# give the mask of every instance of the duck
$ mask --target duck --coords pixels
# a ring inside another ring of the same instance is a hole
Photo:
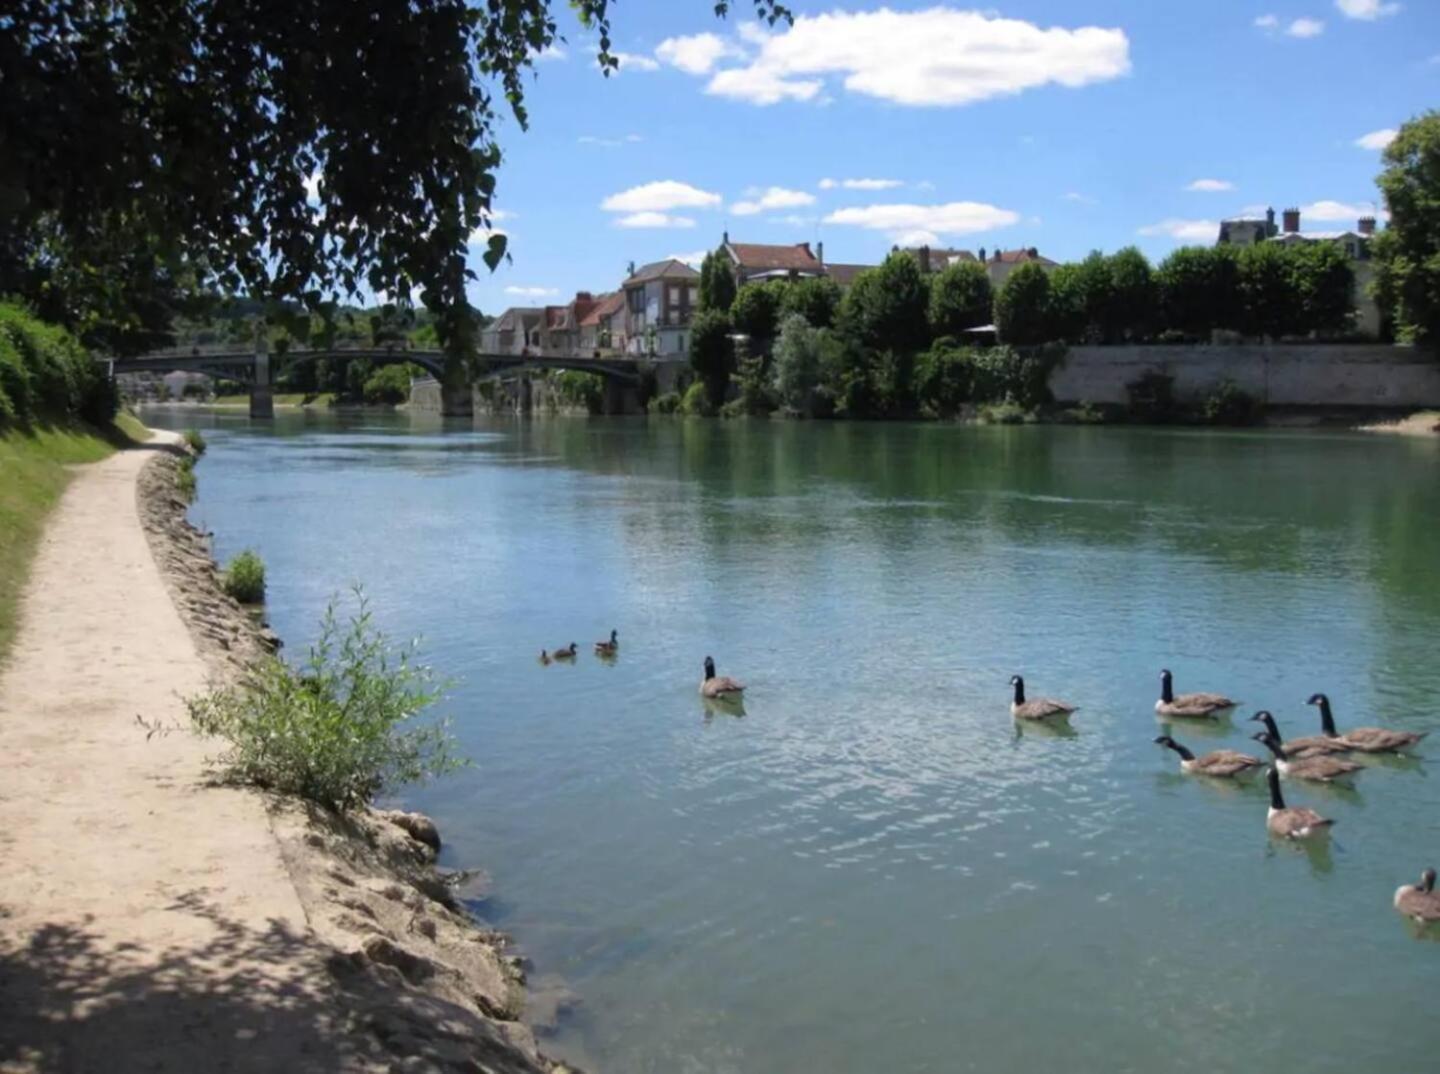
[[[1365,767],[1357,762],[1342,759],[1333,755],[1318,754],[1292,760],[1284,746],[1275,740],[1269,732],[1256,732],[1252,737],[1266,746],[1274,756],[1274,764],[1281,774],[1289,778],[1302,779],[1328,783],[1349,778]]]
[[[1279,771],[1273,763],[1266,770],[1271,799],[1271,803],[1267,813],[1266,825],[1268,832],[1272,835],[1289,839],[1302,839],[1324,834],[1335,824],[1334,820],[1322,816],[1312,809],[1286,806],[1281,792]]]
[[[1323,736],[1309,736],[1286,741],[1282,736],[1272,714],[1267,710],[1261,710],[1251,717],[1250,721],[1263,723],[1270,736],[1285,749],[1287,758],[1295,760],[1320,755],[1327,755],[1347,753],[1351,751],[1351,747],[1338,738]]]
[[[618,650],[618,632],[614,629],[611,630],[609,640],[596,641],[594,644],[594,650],[597,655],[604,656],[613,656],[617,654]]]
[[[1329,698],[1323,693],[1315,693],[1308,699],[1307,704],[1319,707],[1324,737],[1344,743],[1348,749],[1366,753],[1395,753],[1402,752],[1418,744],[1429,732],[1416,732],[1398,731],[1375,727],[1353,728],[1342,735],[1337,733]]]
[[[1173,694],[1173,678],[1170,669],[1161,669],[1161,696],[1154,706],[1158,715],[1174,718],[1199,718],[1216,719],[1221,712],[1234,708],[1239,703],[1221,694],[1200,692],[1177,695]]]
[[[552,663],[552,659],[548,652],[544,649],[541,649],[539,656],[539,662],[546,667]]]
[[[577,646],[575,642],[571,642],[567,647],[558,648],[553,651],[552,658],[556,660],[567,660],[574,659],[577,655]]]
[[[704,675],[699,690],[703,697],[716,700],[739,699],[745,690],[745,685],[728,676],[717,676],[713,657],[706,656],[704,663]]]
[[[1078,711],[1077,706],[1064,702],[1047,698],[1038,698],[1030,701],[1026,701],[1024,681],[1020,675],[1013,675],[1009,683],[1015,690],[1010,708],[1012,716],[1017,719],[1033,720],[1054,719],[1067,719],[1073,712]]]
[[[1180,767],[1182,772],[1222,778],[1233,778],[1264,766],[1264,762],[1256,757],[1233,750],[1216,750],[1197,757],[1187,748],[1168,735],[1161,735],[1153,741],[1172,750],[1180,756]]]
[[[1396,892],[1394,898],[1394,905],[1397,910],[1418,922],[1429,923],[1440,921],[1440,894],[1434,890],[1437,875],[1434,868],[1425,868],[1422,873],[1419,884],[1401,886]]]

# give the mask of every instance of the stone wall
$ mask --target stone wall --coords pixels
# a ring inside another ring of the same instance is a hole
[[[1150,371],[1173,376],[1176,399],[1192,402],[1205,396],[1226,379],[1271,406],[1418,408],[1440,406],[1440,359],[1416,348],[1373,344],[1159,345],[1070,347],[1062,365],[1051,374],[1050,387],[1057,402],[1126,403],[1126,385]]]
[[[411,408],[418,411],[429,412],[439,414],[442,410],[442,394],[440,382],[433,378],[412,379],[409,402]]]

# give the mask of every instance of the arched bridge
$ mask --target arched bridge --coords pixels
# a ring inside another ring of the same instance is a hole
[[[322,359],[347,361],[365,359],[377,364],[414,363],[443,381],[447,355],[439,350],[414,349],[399,345],[344,345],[326,348],[292,347],[272,355],[264,348],[219,345],[159,350],[140,355],[105,359],[113,374],[147,372],[155,373],[194,372],[222,376],[251,386],[251,417],[273,416],[271,363],[281,360],[287,364]],[[550,370],[573,370],[596,374],[630,388],[640,384],[641,374],[635,359],[618,356],[602,357],[529,348],[520,353],[472,353],[472,368],[481,377],[516,369],[539,371]]]

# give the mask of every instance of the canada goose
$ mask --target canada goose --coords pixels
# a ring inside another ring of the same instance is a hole
[[[1220,712],[1235,707],[1238,703],[1223,695],[1214,693],[1198,692],[1174,695],[1172,673],[1167,669],[1161,669],[1161,696],[1155,706],[1156,713],[1163,716],[1178,718],[1216,718]]]
[[[1024,680],[1020,675],[1013,675],[1010,682],[1014,689],[1014,695],[1010,708],[1013,718],[1032,720],[1052,719],[1067,719],[1071,713],[1078,710],[1076,706],[1058,700],[1043,698],[1027,701],[1025,697]]]
[[[539,661],[542,665],[549,666],[552,662],[552,658],[546,650],[542,649],[539,655]]]
[[[613,628],[608,641],[598,641],[594,643],[594,650],[597,655],[606,656],[614,656],[618,651],[618,632]]]
[[[1436,872],[1433,868],[1426,868],[1421,875],[1420,883],[1413,885],[1404,885],[1397,889],[1394,898],[1394,905],[1397,910],[1418,922],[1429,923],[1440,921],[1440,893],[1435,892]]]
[[[1308,757],[1346,753],[1351,752],[1351,747],[1339,739],[1325,736],[1309,736],[1286,741],[1282,736],[1272,714],[1267,710],[1261,710],[1249,719],[1253,722],[1262,722],[1269,733],[1284,749],[1288,759],[1297,760]]]
[[[1363,765],[1331,755],[1318,754],[1290,760],[1287,749],[1267,732],[1256,732],[1252,737],[1266,745],[1275,758],[1274,763],[1282,775],[1292,778],[1324,782],[1333,782],[1339,779],[1346,779],[1362,769]]]
[[[1325,833],[1335,822],[1307,808],[1286,808],[1281,792],[1278,769],[1272,764],[1266,768],[1271,800],[1266,822],[1267,830],[1273,835],[1291,839],[1300,839]]]
[[[1328,696],[1322,693],[1315,693],[1308,699],[1307,704],[1319,707],[1324,735],[1331,739],[1338,739],[1350,749],[1367,753],[1401,752],[1419,743],[1429,732],[1411,732],[1397,731],[1374,727],[1353,728],[1341,735],[1336,729]]]
[[[554,660],[567,660],[574,659],[577,654],[577,643],[571,642],[568,647],[556,648],[552,654]]]
[[[1263,766],[1264,762],[1250,755],[1231,750],[1218,750],[1207,753],[1197,758],[1191,751],[1168,735],[1163,735],[1154,739],[1155,743],[1160,744],[1176,752],[1180,757],[1180,767],[1183,772],[1222,778],[1232,778]]]
[[[713,659],[708,655],[704,662],[704,677],[700,685],[700,692],[703,697],[716,700],[739,699],[745,689],[743,684],[728,676],[717,676]]]

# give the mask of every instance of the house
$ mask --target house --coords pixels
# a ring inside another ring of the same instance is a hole
[[[738,286],[753,281],[773,279],[793,279],[822,276],[826,274],[823,262],[823,243],[817,255],[807,242],[791,245],[731,243],[727,230],[723,235],[722,243],[718,252],[727,258],[732,268]]]
[[[538,307],[512,307],[491,321],[480,333],[480,348],[483,353],[494,354],[522,354],[527,348],[536,349],[541,348],[543,330],[546,319],[546,309]]]
[[[603,351],[624,350],[626,335],[625,327],[626,297],[624,290],[599,296],[579,321],[578,351],[585,356]]]
[[[983,266],[994,289],[998,290],[1013,270],[1021,264],[1037,263],[1048,273],[1058,267],[1058,263],[1041,255],[1035,247],[1004,251],[997,249],[988,259],[983,246],[976,254],[966,250],[933,248],[928,246],[907,249],[903,251],[916,259],[923,274],[937,273],[953,265],[963,263],[975,263]]]
[[[1322,242],[1334,243],[1350,261],[1354,278],[1353,303],[1356,313],[1355,329],[1368,336],[1379,336],[1381,329],[1380,310],[1371,292],[1374,272],[1368,243],[1376,233],[1377,221],[1374,216],[1359,217],[1355,229],[1306,231],[1302,229],[1301,212],[1298,208],[1290,208],[1283,211],[1281,227],[1276,228],[1274,209],[1268,209],[1264,219],[1248,218],[1222,221],[1216,245],[1244,246],[1267,241],[1285,245]]]
[[[953,264],[964,263],[979,263],[979,258],[968,250],[932,248],[926,244],[916,248],[908,248],[903,250],[918,262],[922,274],[939,273]],[[892,250],[900,250],[898,246]]]
[[[848,289],[860,273],[875,268],[875,265],[855,264],[829,263],[824,265],[825,275],[835,281],[842,290]]]
[[[698,305],[699,272],[681,261],[671,259],[642,266],[621,284],[625,299],[625,352],[631,356],[680,357],[687,353],[689,324]]]

